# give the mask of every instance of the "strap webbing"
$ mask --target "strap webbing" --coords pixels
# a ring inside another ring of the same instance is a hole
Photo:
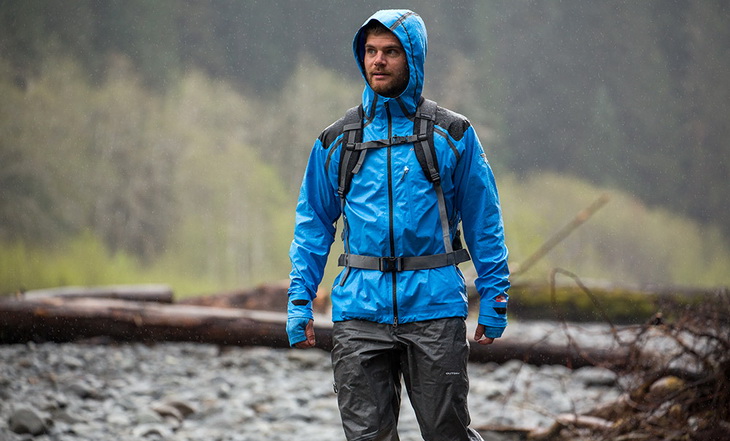
[[[434,182],[434,188],[437,195],[439,214],[441,224],[443,240],[446,253],[453,253],[453,247],[450,235],[450,230],[449,226],[448,217],[446,211],[445,201],[443,191],[440,182]]]
[[[435,184],[440,181],[440,177],[433,142],[433,130],[437,105],[434,101],[424,99],[418,109],[415,122],[418,126],[419,134],[424,134],[417,146],[416,153],[424,173],[429,181]]]
[[[352,145],[348,144],[346,148],[358,151],[359,150],[363,150],[376,148],[380,148],[399,145],[409,143],[413,143],[419,141],[427,140],[427,136],[424,132],[424,135],[418,134],[407,136],[396,136],[386,139],[376,140],[360,143],[355,143]]]
[[[422,100],[417,109],[414,120],[414,133],[409,136],[395,136],[385,139],[362,142],[362,107],[359,108],[359,120],[352,123],[352,115],[343,128],[343,140],[338,192],[340,196],[342,213],[344,219],[343,238],[345,253],[338,258],[339,265],[347,267],[339,284],[343,285],[351,268],[378,270],[384,272],[391,272],[429,269],[455,265],[470,260],[469,252],[458,245],[455,251],[450,235],[450,228],[444,195],[441,183],[434,146],[433,133],[436,116],[437,103],[430,100]],[[437,198],[440,222],[445,253],[425,256],[387,257],[366,256],[350,254],[349,231],[345,214],[345,199],[353,175],[358,173],[363,164],[367,150],[399,145],[413,143],[415,153],[427,179],[433,183]]]
[[[349,111],[347,117],[350,118],[357,118],[356,122],[344,125],[343,130],[343,142],[341,160],[339,168],[338,193],[342,199],[350,188],[351,176],[347,171],[354,168],[349,165],[355,154],[355,150],[347,147],[357,143],[362,135],[362,106],[357,108],[357,113],[353,115]],[[355,158],[360,166],[364,158],[364,152],[359,152],[360,158]]]
[[[408,271],[430,269],[454,265],[470,260],[469,252],[465,249],[460,249],[453,252],[433,255],[423,256],[391,257],[384,257],[366,256],[350,254],[340,254],[338,261],[339,266],[343,266],[348,268],[354,268],[374,270],[385,272],[393,272]]]

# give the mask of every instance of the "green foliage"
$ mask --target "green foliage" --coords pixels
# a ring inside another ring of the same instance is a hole
[[[4,98],[0,102],[0,156],[2,160],[0,202],[0,238],[13,240],[18,239],[42,241],[55,239],[59,233],[77,221],[76,212],[69,208],[78,202],[76,196],[83,184],[74,177],[74,167],[69,164],[77,158],[77,147],[82,146],[87,133],[81,129],[86,118],[84,110],[72,104],[87,99],[87,91],[76,82],[66,82],[65,79],[79,76],[77,67],[68,61],[57,63],[53,73],[25,92],[13,82],[12,70],[8,64],[0,60],[0,92]],[[61,200],[66,200],[65,204],[57,204]]]
[[[587,279],[609,280],[629,284],[679,284],[710,287],[730,284],[730,251],[723,240],[718,226],[702,226],[683,217],[660,208],[650,208],[634,197],[616,190],[602,189],[577,179],[553,174],[541,174],[522,180],[507,176],[500,179],[500,193],[505,221],[506,235],[511,261],[519,262],[524,260],[600,195],[607,192],[610,196],[610,202],[576,230],[524,275],[528,279],[545,278],[552,268],[564,268]]]
[[[727,155],[727,121],[730,86],[726,72],[730,62],[726,48],[730,40],[730,11],[722,1],[692,2],[669,2],[659,1],[629,2],[617,0],[590,4],[577,0],[553,2],[519,0],[507,2],[477,2],[467,31],[475,34],[482,85],[482,104],[496,114],[496,148],[492,158],[523,175],[548,170],[582,177],[594,183],[622,189],[651,204],[660,204],[706,223],[727,218],[728,162],[720,159]],[[719,224],[727,240],[730,236],[730,223]]]
[[[320,132],[345,113],[347,109],[359,104],[362,87],[361,83],[353,83],[338,77],[336,73],[309,62],[307,56],[302,56],[290,78],[275,99],[256,104],[264,110],[265,118],[258,118],[255,122],[252,143],[258,145],[261,157],[275,166],[289,191],[298,193],[311,148]]]
[[[293,225],[293,197],[284,191],[284,184],[272,167],[261,160],[257,152],[248,144],[248,140],[255,136],[257,115],[247,100],[224,83],[212,82],[201,74],[193,73],[182,79],[178,89],[167,98],[165,115],[171,135],[175,136],[177,163],[174,186],[180,222],[172,229],[172,237],[163,260],[171,261],[168,265],[189,271],[198,277],[210,277],[227,286],[250,285],[268,280],[286,278],[287,252]]]
[[[53,247],[26,244],[22,242],[4,243],[0,247],[0,293],[3,294],[26,290],[58,286],[75,285],[90,285],[120,283],[140,283],[140,268],[135,258],[121,253],[111,257],[103,243],[88,232],[62,242]]]
[[[150,259],[166,240],[165,229],[170,217],[170,147],[159,130],[160,104],[139,85],[123,56],[114,65],[114,70],[103,87],[96,87],[82,80],[83,75],[74,62],[67,58],[48,58],[40,75],[23,93],[14,83],[6,67],[0,85],[8,98],[0,103],[0,114],[5,115],[0,131],[5,135],[0,142],[0,156],[6,156],[14,166],[3,170],[0,177],[7,185],[0,200],[0,214],[10,221],[0,236],[12,240],[41,241],[90,227],[101,236],[112,250],[124,250]]]
[[[593,4],[578,0],[544,2],[536,0],[444,2],[432,3],[405,0],[398,6],[414,8],[427,22],[430,37],[426,92],[444,105],[469,116],[488,146],[491,160],[523,175],[545,170],[569,174],[635,194],[649,204],[660,204],[708,224],[729,217],[727,151],[730,78],[726,73],[730,64],[730,10],[723,0],[697,2],[652,0],[633,2],[610,0]],[[328,120],[320,109],[337,93],[314,84],[328,76],[335,85],[361,81],[352,59],[350,43],[355,28],[376,9],[392,7],[388,1],[357,2],[280,0],[276,2],[222,0],[214,2],[125,0],[58,2],[38,0],[7,0],[0,2],[0,55],[8,63],[10,81],[24,88],[35,81],[48,57],[72,56],[93,84],[103,85],[116,72],[119,59],[130,61],[136,82],[164,94],[191,70],[204,71],[206,76],[232,84],[250,100],[272,103],[265,113],[282,112],[283,89],[298,93],[308,87],[321,92],[290,115],[300,122]],[[281,147],[291,145],[282,140],[271,155],[264,147],[260,157],[281,170]],[[726,238],[730,237],[730,223],[719,224]],[[140,108],[143,120],[154,121],[147,109]],[[294,124],[291,131],[300,137],[309,137]],[[123,247],[146,248],[139,240]],[[129,115],[124,124],[137,125]],[[302,76],[303,67],[312,75]],[[67,116],[88,114],[72,112]]]
[[[111,253],[103,243],[90,232],[84,232],[76,236],[59,241],[54,246],[30,245],[22,242],[0,243],[0,296],[29,290],[61,286],[88,286],[126,284],[160,283],[170,285],[177,298],[214,292],[230,287],[211,277],[194,276],[176,268],[167,268],[164,262],[159,262],[151,267],[140,263],[139,258],[123,252]]]
[[[77,2],[72,9],[40,1],[0,1],[0,233],[2,264],[0,288],[7,291],[60,284],[91,284],[153,281],[173,284],[177,292],[191,293],[243,286],[286,277],[295,200],[310,148],[320,131],[358,102],[362,84],[352,61],[348,39],[372,5],[342,7],[330,1],[311,6],[296,2],[277,4],[226,1],[213,3]],[[552,268],[563,267],[587,278],[632,283],[709,285],[730,284],[730,254],[719,218],[727,207],[727,161],[722,161],[725,149],[727,90],[722,68],[727,65],[725,15],[715,2],[663,9],[650,19],[657,3],[603,5],[592,8],[522,0],[452,5],[407,5],[422,11],[433,41],[429,55],[427,93],[444,105],[468,115],[478,130],[498,174],[512,262],[521,262],[600,194],[609,191],[613,200],[524,276],[530,279],[544,278]],[[327,289],[338,270],[334,262],[341,246],[337,240],[322,287]],[[258,19],[291,25],[263,30],[254,25]],[[634,37],[634,45],[622,45],[627,34]],[[698,225],[681,212],[704,220]],[[534,173],[537,168],[566,173]]]
[[[258,118],[248,101],[227,85],[193,72],[179,81],[179,87],[164,96],[150,92],[128,69],[128,61],[121,57],[104,83],[96,86],[85,81],[73,62],[65,58],[49,60],[49,68],[24,91],[18,89],[7,75],[0,76],[0,87],[9,99],[0,102],[0,114],[7,117],[0,126],[0,157],[4,159],[0,180],[4,184],[0,193],[1,241],[34,250],[62,245],[85,231],[93,231],[94,239],[103,241],[107,254],[131,256],[146,267],[136,274],[144,279],[152,267],[171,279],[202,280],[206,286],[233,287],[286,277],[287,249],[291,237],[293,196],[285,192],[279,175],[249,145]],[[22,280],[22,285],[73,282],[86,278],[86,283],[113,282],[113,278],[80,268],[79,277],[59,262],[57,278],[38,273],[37,281]],[[9,289],[18,289],[19,282],[7,274]],[[80,258],[76,264],[82,268],[89,260]],[[96,259],[100,266],[109,259]],[[50,266],[55,258],[42,261]]]

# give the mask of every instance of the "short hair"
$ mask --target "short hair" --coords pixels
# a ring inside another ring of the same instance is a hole
[[[380,35],[386,33],[392,33],[392,31],[378,20],[372,19],[363,27],[363,35],[366,39],[370,35]]]

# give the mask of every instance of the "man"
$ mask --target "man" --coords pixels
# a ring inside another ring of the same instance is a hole
[[[425,440],[478,440],[482,438],[469,427],[467,362],[468,344],[466,337],[467,295],[464,279],[456,264],[464,260],[465,250],[459,250],[457,228],[460,221],[478,274],[476,285],[481,301],[475,340],[488,345],[501,335],[506,325],[508,270],[502,218],[493,176],[475,131],[463,116],[439,107],[435,112],[432,141],[436,157],[425,163],[437,168],[434,183],[417,156],[432,155],[414,136],[420,123],[427,36],[424,23],[416,13],[406,10],[386,10],[375,13],[355,35],[353,46],[355,57],[366,84],[362,96],[362,109],[357,119],[362,125],[362,142],[352,144],[343,133],[351,125],[343,118],[324,130],[315,142],[304,177],[296,213],[296,227],[290,253],[293,268],[290,277],[287,332],[292,346],[305,349],[315,346],[312,305],[335,234],[335,222],[342,217],[345,254],[339,260],[345,268],[336,279],[331,296],[334,327],[332,357],[338,401],[347,440],[396,440],[402,380],[406,387]],[[340,161],[355,146],[364,149],[348,184],[341,179]]]

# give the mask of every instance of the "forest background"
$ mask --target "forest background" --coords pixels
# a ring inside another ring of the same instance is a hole
[[[72,1],[0,0],[0,294],[50,286],[156,282],[169,284],[181,295],[233,289],[286,278],[296,199],[311,145],[322,129],[358,102],[363,84],[350,50],[353,33],[374,10],[393,6],[387,1],[81,0]],[[730,5],[723,0],[563,1],[516,0],[425,2],[402,0],[397,6],[415,9],[425,20],[429,34],[425,95],[471,118],[498,179],[512,264],[524,260],[580,210],[605,193],[612,201],[522,277],[543,280],[552,267],[562,267],[583,277],[630,284],[730,285],[730,154]],[[330,263],[324,288],[338,270]]]

